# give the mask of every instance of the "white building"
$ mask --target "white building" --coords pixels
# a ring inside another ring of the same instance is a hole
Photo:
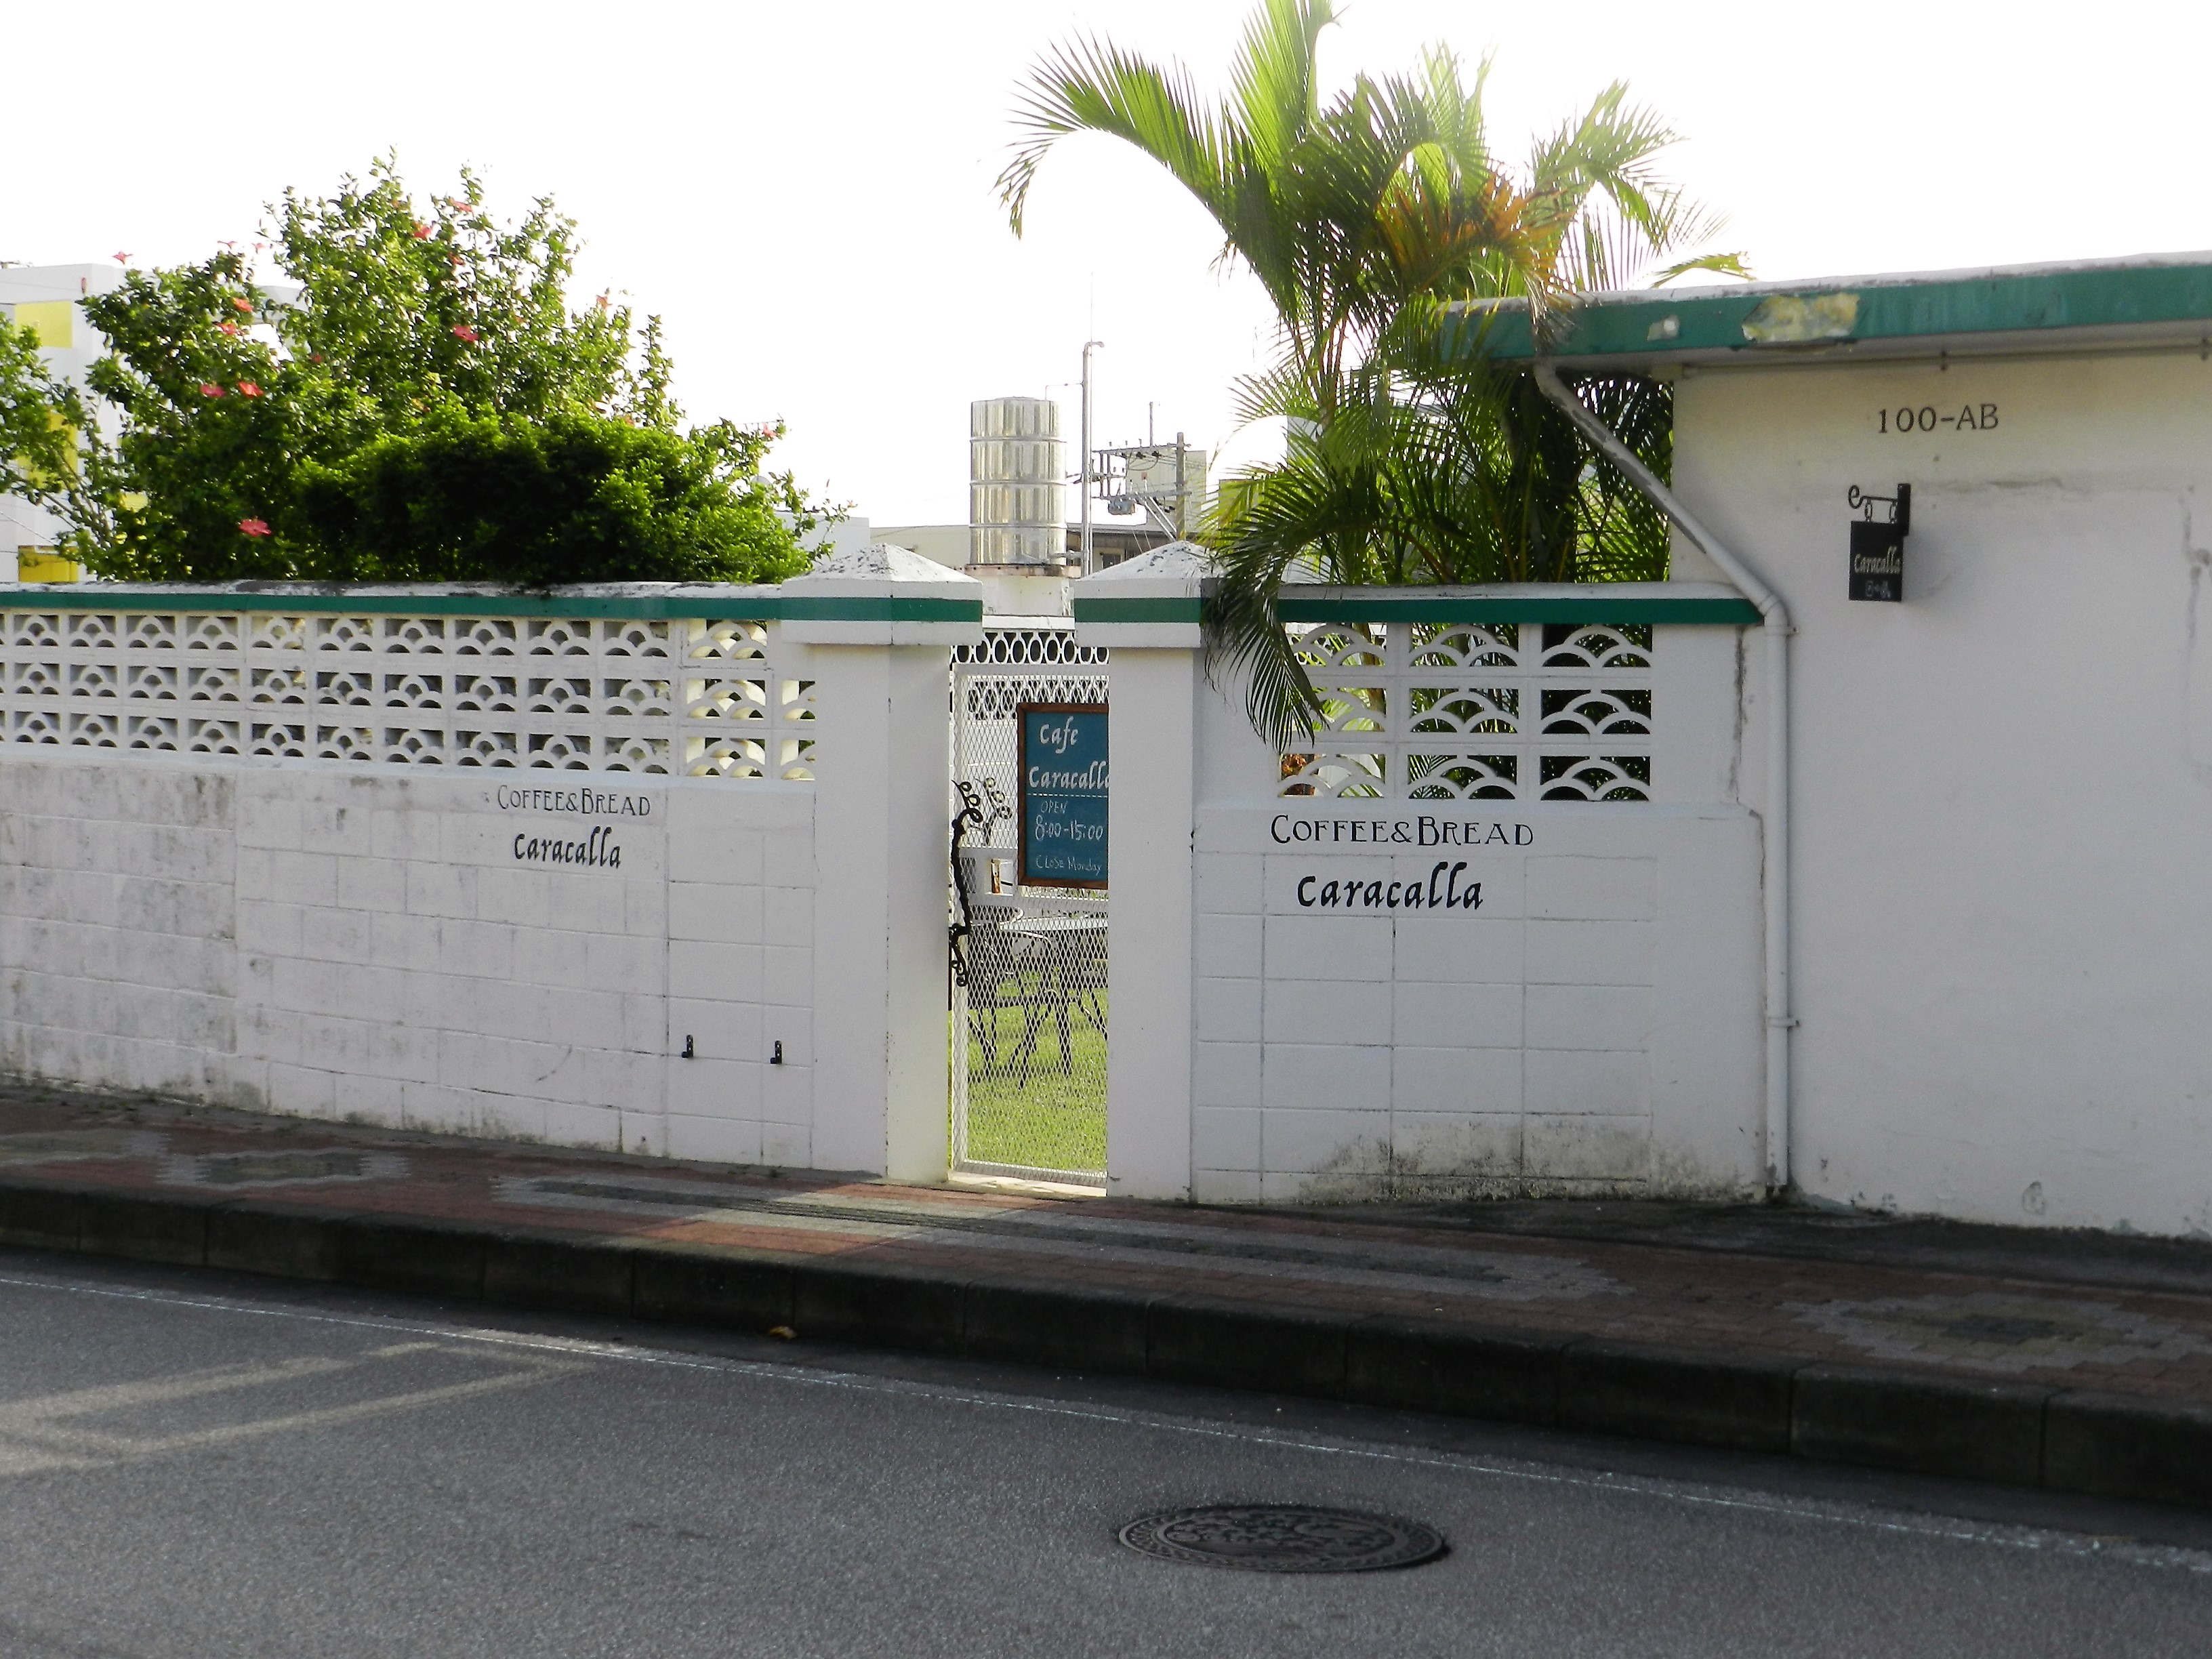
[[[1789,759],[1791,1179],[1805,1194],[1844,1202],[2001,1221],[2212,1231],[2212,255],[2158,259],[1618,298],[1592,308],[1567,352],[1672,375],[1678,399],[1674,479],[1684,503],[1782,594],[1793,624]],[[1912,485],[1901,604],[1847,599],[1849,489],[1885,495]],[[1759,742],[1743,744],[1741,798],[1771,811]],[[1678,538],[1677,578],[1719,574]]]
[[[53,374],[82,384],[84,372],[104,350],[104,341],[84,319],[82,300],[119,287],[125,272],[113,262],[102,264],[27,265],[0,266],[0,316],[38,332],[43,360]],[[16,560],[54,545],[62,528],[55,516],[16,496],[0,494],[0,551],[11,575]]]

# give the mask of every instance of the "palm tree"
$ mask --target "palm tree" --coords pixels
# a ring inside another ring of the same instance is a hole
[[[1491,148],[1481,105],[1488,61],[1468,80],[1453,53],[1431,47],[1413,76],[1357,78],[1324,105],[1316,88],[1316,44],[1334,19],[1332,0],[1261,0],[1231,67],[1230,95],[1208,109],[1181,65],[1164,67],[1104,41],[1072,42],[1039,62],[1016,113],[1022,135],[998,185],[1017,234],[1039,165],[1057,142],[1079,131],[1117,137],[1163,166],[1212,216],[1224,237],[1221,258],[1251,270],[1276,311],[1280,349],[1273,366],[1239,384],[1242,419],[1287,418],[1285,457],[1225,479],[1205,531],[1223,569],[1222,592],[1207,620],[1212,650],[1251,670],[1250,711],[1261,732],[1285,744],[1311,727],[1320,705],[1276,617],[1275,593],[1294,566],[1343,583],[1599,579],[1663,570],[1664,525],[1521,372],[1507,371],[1484,350],[1489,311],[1502,301],[1526,306],[1541,337],[1576,295],[1626,285],[1653,263],[1707,239],[1717,222],[1656,173],[1652,160],[1675,136],[1613,84],[1512,169]],[[1663,387],[1618,379],[1582,381],[1578,389],[1662,475],[1672,415]],[[1742,274],[1739,258],[1723,253],[1686,259],[1651,274],[1661,282],[1693,268]]]

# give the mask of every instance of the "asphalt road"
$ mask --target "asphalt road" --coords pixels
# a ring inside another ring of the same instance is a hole
[[[2212,1648],[2212,1517],[1227,1395],[525,1316],[488,1325],[481,1310],[0,1251],[0,1654],[6,1659],[368,1656],[1020,1656],[1586,1655],[2202,1655]],[[1276,1577],[1158,1564],[1121,1548],[1115,1528],[1146,1510],[1213,1500],[1327,1502],[1415,1516],[1443,1530],[1452,1553],[1430,1566],[1355,1577]]]

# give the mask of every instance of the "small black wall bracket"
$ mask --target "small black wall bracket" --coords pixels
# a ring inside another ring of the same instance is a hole
[[[1848,506],[1859,515],[1849,523],[1848,598],[1854,601],[1902,602],[1904,544],[1911,529],[1911,484],[1899,483],[1893,495],[1878,495],[1863,490],[1856,484],[1850,486],[1847,496]],[[1887,519],[1875,516],[1880,507],[1888,508]]]

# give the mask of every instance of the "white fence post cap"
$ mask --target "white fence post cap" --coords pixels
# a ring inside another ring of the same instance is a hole
[[[1188,540],[1177,540],[1156,548],[1071,584],[1072,606],[1079,643],[1116,648],[1198,648],[1204,602],[1219,589],[1218,568],[1210,550]]]
[[[877,544],[830,557],[805,575],[787,580],[780,589],[783,637],[804,644],[959,646],[981,641],[983,583],[901,546]]]

